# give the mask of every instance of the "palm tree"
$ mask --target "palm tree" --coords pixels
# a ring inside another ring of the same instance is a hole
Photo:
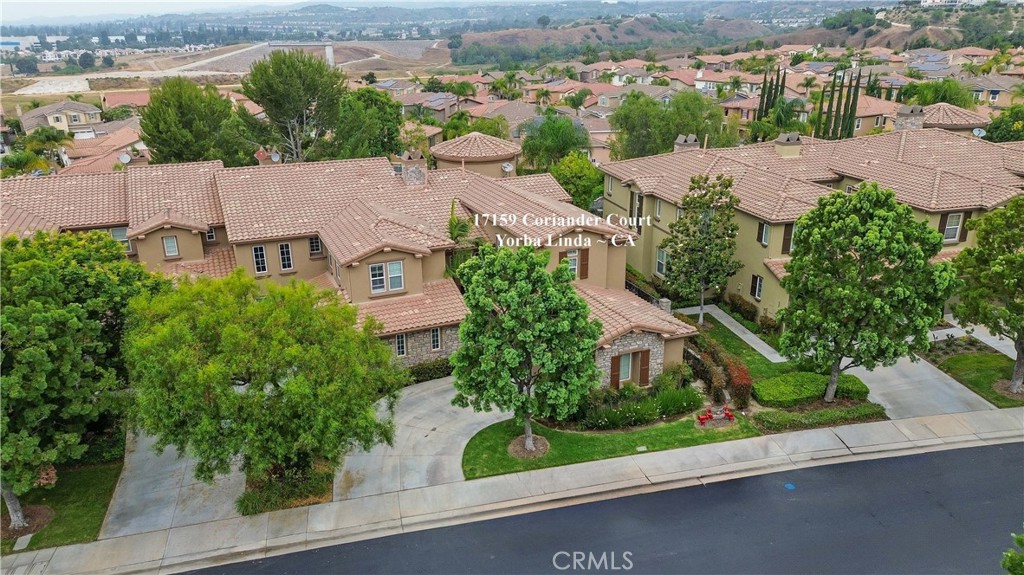
[[[729,78],[729,88],[732,93],[737,93],[742,86],[742,77],[734,75]]]
[[[464,99],[477,94],[476,88],[471,82],[463,80],[452,84],[449,91],[457,97],[457,111],[461,111],[461,103]]]
[[[538,104],[543,105],[547,105],[550,101],[552,95],[550,89],[542,88],[535,91],[535,98]]]
[[[26,137],[24,141],[26,150],[37,153],[44,152],[44,156],[50,159],[56,159],[56,150],[62,146],[73,144],[73,136],[69,133],[59,129],[47,126],[43,126],[35,130]]]
[[[963,72],[972,76],[978,76],[981,71],[981,67],[973,62],[968,62],[961,65]]]
[[[562,98],[562,102],[566,104],[575,110],[578,117],[579,114],[579,109],[582,108],[584,103],[589,96],[592,95],[592,91],[588,88],[584,88],[580,90]]]
[[[1020,83],[1012,87],[1010,91],[1011,95],[1011,104],[1015,102],[1019,99],[1024,99],[1024,83]]]
[[[568,79],[573,80],[578,80],[579,78],[578,74],[574,67],[568,64],[562,71],[563,76]]]
[[[805,94],[809,93],[810,89],[814,87],[817,82],[816,77],[812,76],[806,76],[799,84],[799,86],[804,89]]]

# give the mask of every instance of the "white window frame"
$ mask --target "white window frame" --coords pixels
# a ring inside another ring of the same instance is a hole
[[[254,270],[257,275],[265,274],[269,271],[265,246],[261,245],[257,245],[252,247]]]
[[[754,277],[756,278],[756,287],[754,295],[755,300],[761,301],[763,292],[763,284],[764,280],[763,276],[757,275],[755,273]]]
[[[995,92],[991,91],[989,93],[989,101],[991,102],[995,102],[998,100],[999,92]]]
[[[627,353],[619,356],[619,382],[632,380],[632,353]]]
[[[54,117],[53,115],[53,122],[56,123],[62,123],[63,121],[63,117],[59,115],[55,115]]]
[[[71,120],[69,120],[73,123],[77,123],[80,121],[79,116],[80,115],[74,114],[71,115]]]
[[[407,354],[407,347],[406,334],[400,333],[395,336],[395,352],[398,357],[405,357]]]
[[[387,292],[387,286],[386,263],[380,263],[370,264],[369,269],[371,294],[379,294]],[[380,283],[380,287],[375,289],[375,279],[377,279]],[[379,274],[375,271],[379,269]],[[375,273],[379,276],[375,278]]]
[[[764,246],[768,246],[770,239],[770,225],[766,222],[762,222],[762,228],[761,235],[758,239],[759,243]]]
[[[960,212],[947,214],[946,225],[943,232],[944,238],[944,242],[953,243],[959,241],[960,234],[963,223],[963,217],[964,215],[962,212]],[[955,216],[956,220],[956,225],[952,227],[951,222]],[[953,237],[949,237],[950,229],[954,232]]]
[[[667,270],[667,266],[668,256],[664,249],[658,248],[656,254],[656,275],[663,277]]]
[[[874,126],[879,128],[882,124],[883,118],[882,116],[876,116],[874,122]]]
[[[388,291],[399,291],[404,290],[404,264],[402,260],[387,262],[387,287]],[[399,285],[396,287],[391,283],[394,278],[399,279]],[[396,275],[393,271],[393,265],[398,264],[398,274]]]
[[[294,267],[294,259],[292,255],[290,243],[285,242],[279,244],[279,252],[280,266],[282,271],[292,270]],[[287,261],[287,266],[285,265]]]
[[[311,256],[317,255],[321,255],[323,251],[322,243],[319,237],[312,237],[308,239],[309,248],[309,252]]]
[[[683,209],[680,206],[676,206],[676,220],[679,220],[682,216]]]
[[[853,193],[855,189],[853,185],[847,185],[845,189],[847,193]]]
[[[660,220],[662,213],[662,202],[660,198],[656,198],[655,201],[655,217]]]
[[[205,236],[207,241],[210,242],[216,241],[216,234],[215,229],[211,227],[206,232]]]
[[[180,252],[178,248],[177,238],[174,234],[169,236],[162,236],[162,242],[165,258],[180,257]],[[173,247],[173,254],[169,249],[168,240],[171,240]]]
[[[127,236],[127,228],[122,227],[120,228],[114,228],[110,230],[111,236],[125,247],[125,251],[129,253],[133,251],[132,242]]]
[[[855,130],[857,130],[861,129],[862,125],[862,119],[860,118],[856,118],[855,123]]]
[[[566,258],[567,264],[574,277],[578,277],[579,259],[579,250],[568,250],[566,253]]]
[[[431,328],[431,351],[438,351],[442,349],[441,331],[439,327]]]

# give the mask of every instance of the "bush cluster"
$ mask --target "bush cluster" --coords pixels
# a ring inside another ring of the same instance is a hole
[[[743,318],[749,321],[754,322],[758,321],[758,308],[754,303],[750,302],[742,296],[730,293],[725,296],[726,303]]]
[[[780,332],[781,326],[777,320],[767,315],[762,315],[757,321],[763,332],[769,334],[777,334]]]
[[[762,411],[753,415],[754,422],[758,427],[767,432],[779,432],[839,425],[856,422],[876,420],[885,418],[885,408],[873,402],[847,407],[837,407],[801,413],[796,413],[784,411]]]
[[[603,387],[591,391],[579,415],[579,424],[582,429],[605,430],[645,425],[653,422],[662,417],[669,417],[696,410],[703,405],[703,397],[700,392],[691,387],[678,387],[665,386],[648,390],[641,389],[634,385],[627,385],[618,391]]]
[[[670,365],[652,381],[652,387],[659,392],[666,389],[672,389],[686,387],[693,381],[693,372],[689,365],[682,363]]]
[[[451,375],[453,368],[450,363],[448,357],[443,357],[414,365],[409,368],[409,372],[413,383],[419,383],[430,380],[442,378]]]
[[[756,382],[753,386],[753,394],[762,405],[770,407],[788,408],[811,403],[823,397],[828,383],[828,376],[806,372],[796,372]],[[836,394],[837,399],[866,400],[869,391],[866,385],[857,377],[849,374],[842,374],[839,378]]]
[[[297,470],[291,469],[284,472],[282,477],[272,480],[268,479],[249,481],[246,490],[236,501],[236,510],[242,515],[252,515],[304,504],[312,499],[319,499],[330,493],[334,475],[333,471],[326,465],[317,465],[311,470]]]
[[[753,381],[749,371],[746,366],[733,357],[729,357],[725,364],[725,371],[731,392],[731,396],[735,407],[741,409],[746,409],[749,405],[749,401],[751,396]]]

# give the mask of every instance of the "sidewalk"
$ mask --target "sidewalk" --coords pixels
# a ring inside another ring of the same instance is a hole
[[[492,477],[404,490],[252,516],[217,520],[82,544],[4,556],[2,574],[170,573],[389,535],[664,489],[695,486],[750,475],[781,472],[802,467],[955,448],[1024,441],[1024,407],[860,424],[779,434]]]
[[[789,361],[769,345],[727,313],[713,304],[704,306],[705,314],[709,314],[716,320],[731,331],[772,363],[781,363]],[[688,315],[699,315],[699,306],[685,308],[677,309],[673,312]]]

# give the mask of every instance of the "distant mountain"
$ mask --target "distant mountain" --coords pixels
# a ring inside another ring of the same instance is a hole
[[[325,14],[336,14],[348,11],[351,11],[343,7],[327,4],[315,4],[313,5],[308,5],[298,9],[294,12],[306,13]]]

